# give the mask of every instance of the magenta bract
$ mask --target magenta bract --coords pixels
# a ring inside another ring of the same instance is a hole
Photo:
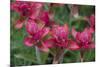
[[[76,50],[80,48],[78,44],[74,41],[68,39],[69,29],[67,24],[63,25],[65,26],[54,25],[53,28],[50,33],[51,33],[52,37],[47,40],[44,42],[45,46],[49,47],[47,48],[58,47],[63,48],[71,50]]]
[[[75,38],[77,43],[80,47],[81,48],[94,48],[93,45],[94,45],[92,39],[92,35],[91,30],[87,28],[83,31],[81,32],[77,32],[73,27],[72,32],[72,34],[74,38]]]
[[[32,40],[32,41],[35,46],[37,42],[41,41],[43,37],[44,37],[48,34],[49,30],[49,28],[44,27],[44,24],[40,23],[36,23],[35,21],[30,19],[30,21],[29,19],[27,23],[26,24],[26,28],[28,35],[32,37],[30,40]]]

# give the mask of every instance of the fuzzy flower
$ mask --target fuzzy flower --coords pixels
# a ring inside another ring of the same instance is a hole
[[[24,43],[25,45],[31,47],[29,46],[33,46],[33,44],[37,46],[39,46],[35,44],[39,43],[42,39],[42,38],[46,36],[48,34],[49,30],[49,28],[44,27],[44,24],[38,23],[37,23],[33,20],[28,20],[27,25],[26,23],[26,28],[28,35],[29,36],[25,38]]]
[[[52,28],[51,33],[52,37],[45,41],[44,42],[45,46],[49,48],[55,47],[67,49],[73,48],[73,50],[75,50],[79,48],[79,46],[75,43],[72,41],[68,39],[69,29],[67,24],[63,25],[65,26],[59,26],[57,25],[53,26],[53,30]],[[72,44],[70,47],[69,44]]]
[[[81,50],[82,49],[88,49],[91,48],[89,49],[94,48],[94,43],[92,39],[92,33],[93,33],[90,29],[86,28],[81,32],[77,32],[73,27],[72,32],[72,34],[75,40],[76,40],[76,44],[78,44]]]
[[[20,14],[20,15],[25,17],[29,17],[33,19],[34,19],[39,15],[39,11],[40,11],[43,5],[42,3],[38,3],[37,1],[36,3],[32,2],[34,3],[30,2],[18,1],[14,1],[16,2],[11,3],[11,9],[15,11]]]
[[[54,29],[53,27],[51,33],[53,37],[55,40],[56,44],[54,45],[61,47],[66,47],[67,46],[68,36],[69,32],[67,24],[63,25],[65,26],[54,26]]]
[[[32,19],[36,19],[38,17],[43,6],[43,3],[34,2],[36,3],[32,2],[28,2],[20,1],[14,1],[16,2],[12,2],[11,5],[11,10],[15,11],[16,12],[20,15],[20,19],[19,18],[18,20],[18,24],[17,22],[15,26],[17,26],[16,28],[20,29],[21,27],[22,29],[21,25],[22,27],[24,22],[19,21],[21,18],[21,20],[25,20],[24,21],[30,18]],[[19,28],[18,26],[19,24],[20,26]]]

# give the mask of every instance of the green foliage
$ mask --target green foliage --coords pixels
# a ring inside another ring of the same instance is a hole
[[[54,7],[50,10],[54,11],[55,15],[54,20],[58,23],[62,25],[63,24],[67,22],[68,22],[70,17],[69,16],[69,9],[67,5],[62,6],[64,7]]]
[[[85,53],[84,58],[85,60],[84,61],[90,62],[91,61],[95,61],[95,50],[90,50],[86,52]]]
[[[95,13],[95,9],[94,6],[86,5],[81,5],[79,11],[80,15],[84,16],[88,16],[92,14],[93,13]]]
[[[72,63],[76,62],[80,62],[80,57],[79,59],[80,55],[79,51],[69,51],[65,54],[63,62],[66,63],[71,63],[74,62]]]

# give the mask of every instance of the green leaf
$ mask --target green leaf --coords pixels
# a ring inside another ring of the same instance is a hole
[[[80,54],[79,51],[69,51],[65,54],[64,58],[63,63],[67,63],[78,62],[80,61],[79,56],[80,58]]]
[[[84,57],[84,61],[95,61],[95,50],[89,50],[85,52]]]
[[[36,62],[36,60],[34,56],[27,54],[15,54],[14,56],[19,59],[23,59],[29,61]]]
[[[48,53],[41,52],[40,54],[41,56],[42,64],[45,64],[48,58]]]
[[[84,16],[88,16],[95,12],[95,7],[94,6],[86,5],[82,5],[79,7],[79,11],[80,15]]]

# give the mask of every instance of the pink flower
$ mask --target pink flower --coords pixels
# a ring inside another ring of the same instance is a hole
[[[32,19],[36,20],[39,15],[43,5],[43,3],[33,2],[28,2],[20,1],[16,1],[12,3],[11,4],[11,9],[18,13],[19,13],[20,17],[21,18],[17,20],[19,21],[16,21],[19,23],[16,23],[15,27],[18,29],[22,28],[24,23],[24,22],[22,22],[24,21],[27,21],[27,19]],[[21,22],[20,19],[22,20],[23,20],[23,21]]]
[[[38,16],[41,9],[43,5],[42,3],[37,3],[39,2],[33,3],[35,2],[28,2],[20,1],[16,1],[12,3],[11,4],[11,9],[19,13],[20,15],[25,17],[34,19]]]
[[[40,20],[41,21],[45,23],[45,25],[49,25],[50,24],[49,17],[49,12],[48,11],[44,11],[42,12],[41,13],[41,14],[39,18]]]
[[[51,31],[51,33],[52,37],[47,40],[46,40],[42,43],[48,48],[56,47],[61,48],[72,50],[76,50],[80,48],[79,47],[76,42],[73,41],[68,39],[69,29],[67,24],[66,24],[63,26],[54,25]]]
[[[93,14],[91,15],[89,21],[90,19],[90,23],[91,29],[92,27],[94,31],[95,29],[95,15]]]
[[[94,48],[94,42],[92,40],[92,35],[93,31],[92,33],[91,30],[87,28],[85,28],[85,30],[81,32],[77,32],[73,27],[72,32],[72,34],[76,41],[76,43],[80,46],[80,50],[82,48],[86,49],[89,48]]]
[[[67,46],[68,36],[69,32],[67,24],[63,25],[65,26],[56,26],[53,28],[52,29],[51,33],[53,37],[55,40],[56,44],[54,45],[61,47],[66,47]]]
[[[40,14],[43,6],[45,4],[37,2],[35,3],[31,3],[32,15],[30,15],[31,20],[32,19],[37,19],[35,18],[39,17]]]
[[[45,26],[40,23],[35,23],[35,21],[33,20],[28,20],[28,22],[26,24],[26,28],[28,35],[29,36],[25,38],[24,42],[26,46],[31,46],[29,45],[33,46],[33,44],[37,46],[36,44],[41,41],[42,41],[42,38],[46,36],[48,34],[49,30],[49,28],[43,27]]]
[[[17,1],[14,2],[12,2],[11,5],[11,9],[17,12],[22,16],[28,16],[31,12],[30,13],[31,9],[29,5],[28,6],[29,2]]]
[[[40,27],[39,24],[38,24],[33,20],[31,20],[29,19],[26,24],[26,32],[27,30],[28,34],[33,35],[37,33],[38,31],[42,29],[43,25]]]

